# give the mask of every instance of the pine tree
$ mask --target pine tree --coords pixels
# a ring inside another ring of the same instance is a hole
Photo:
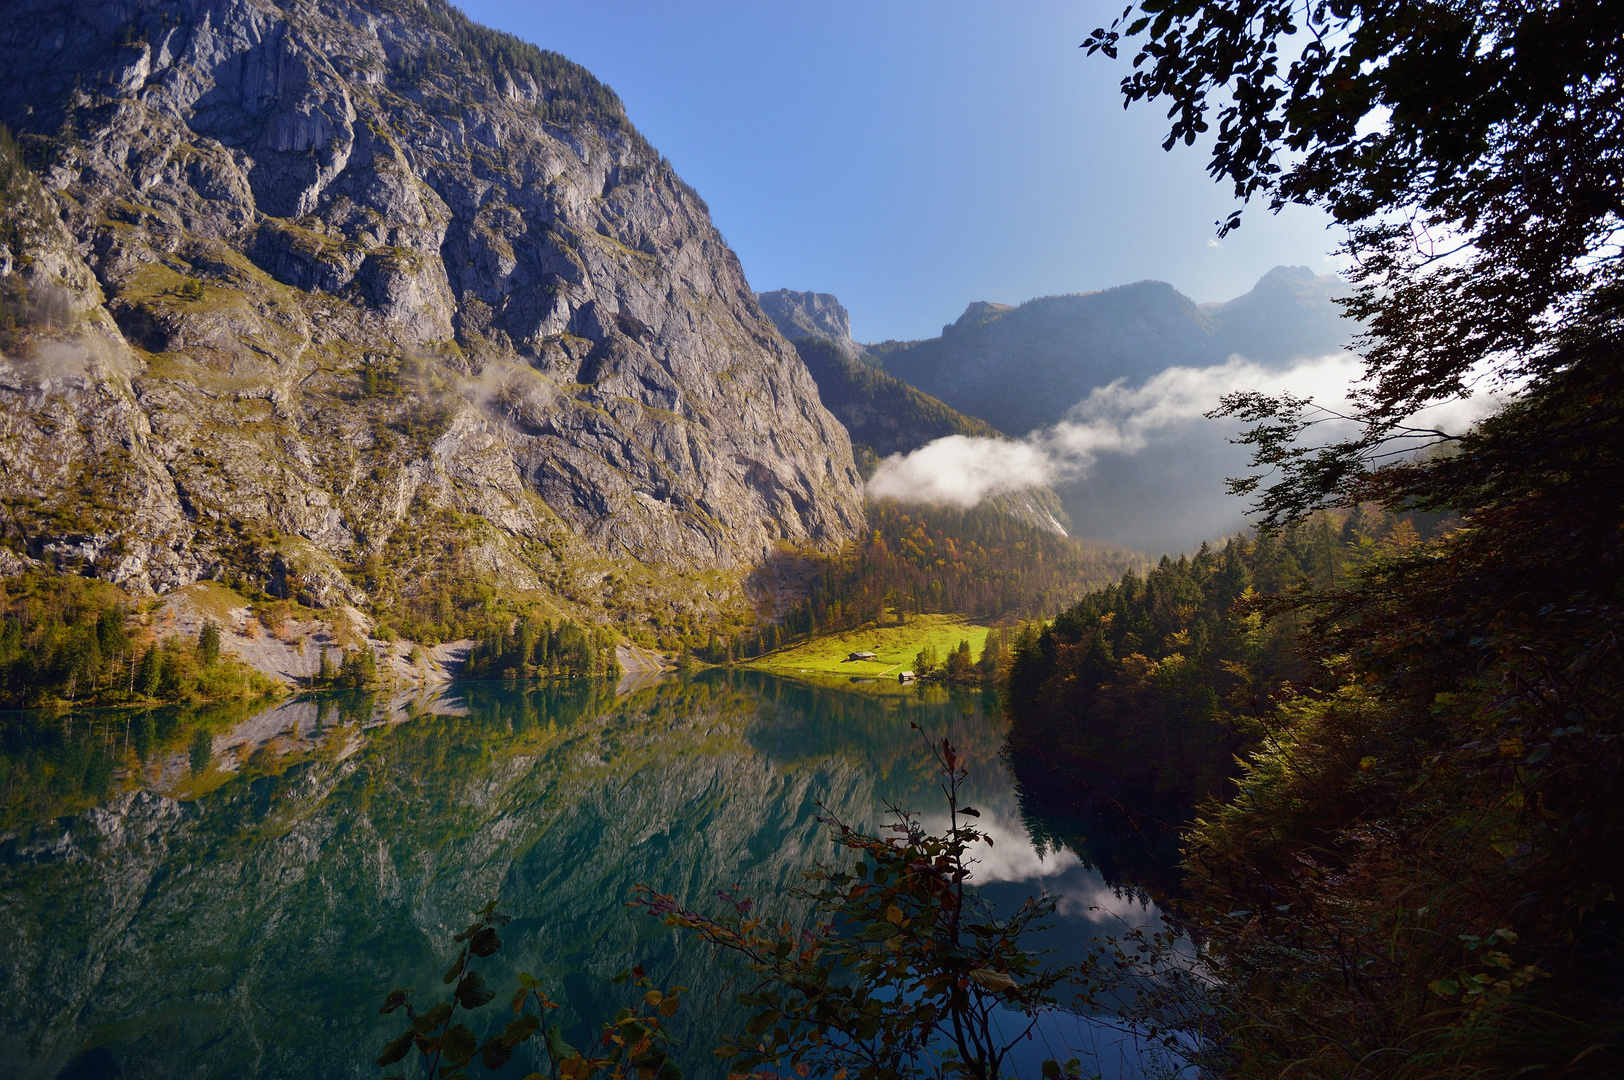
[[[135,677],[135,691],[144,696],[152,697],[157,694],[162,679],[163,669],[163,656],[157,646],[152,646],[145,651],[138,665]]]
[[[204,668],[212,667],[219,661],[221,650],[221,632],[219,626],[209,619],[204,624],[199,634],[198,643],[198,651],[200,662]]]

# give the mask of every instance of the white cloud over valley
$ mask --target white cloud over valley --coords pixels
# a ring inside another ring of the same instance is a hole
[[[938,439],[905,455],[895,454],[885,460],[868,483],[868,493],[877,497],[892,497],[904,501],[927,502],[971,508],[987,496],[1051,483],[1057,465],[1043,447],[1030,441],[1010,441],[954,435]]]
[[[1248,389],[1272,395],[1288,393],[1340,412],[1347,407],[1349,391],[1363,373],[1363,362],[1353,354],[1339,353],[1273,368],[1237,357],[1206,368],[1170,367],[1135,387],[1122,380],[1097,388],[1070,409],[1062,421],[1015,441],[951,436],[884,460],[867,486],[872,496],[969,508],[989,496],[1045,484],[1087,495],[1066,499],[1075,519],[1079,498],[1083,510],[1110,520],[1115,502],[1131,509],[1156,500],[1171,504],[1166,514],[1180,514],[1181,527],[1145,527],[1140,535],[1099,536],[1140,547],[1174,549],[1240,526],[1243,504],[1223,491],[1222,478],[1245,466],[1246,451],[1229,443],[1240,428],[1233,422],[1205,418],[1225,394]],[[1493,409],[1493,398],[1482,394],[1468,401],[1448,403],[1429,410],[1416,420],[1447,430],[1459,432]],[[1331,436],[1338,420],[1316,430],[1315,437]],[[1114,463],[1109,476],[1096,475],[1103,460]],[[1081,535],[1101,534],[1085,525]]]

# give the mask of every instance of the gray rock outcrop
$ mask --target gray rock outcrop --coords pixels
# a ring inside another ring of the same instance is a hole
[[[794,341],[809,338],[825,340],[834,344],[850,359],[855,359],[862,354],[864,348],[851,337],[849,313],[832,294],[780,289],[755,295],[763,310],[787,340]]]
[[[593,604],[628,582],[625,566],[660,567],[649,588],[670,590],[677,574],[739,571],[782,542],[833,550],[861,527],[861,490],[845,431],[823,408],[805,366],[762,313],[702,201],[628,123],[614,94],[572,62],[475,25],[439,0],[17,0],[0,11],[0,112],[32,170],[18,179],[38,208],[28,217],[9,199],[0,295],[10,306],[0,350],[0,525],[13,548],[77,544],[94,570],[139,591],[162,591],[208,575],[240,573],[296,590],[315,603],[353,602],[368,585],[352,569],[370,557],[382,580],[400,583],[455,569]]]

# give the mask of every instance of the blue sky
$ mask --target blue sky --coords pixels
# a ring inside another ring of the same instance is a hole
[[[858,340],[933,336],[972,300],[1017,303],[1035,296],[1084,291],[1149,278],[1166,280],[1199,301],[1230,299],[1280,262],[1327,270],[1338,236],[1318,212],[1296,209],[1276,217],[1254,206],[1241,230],[1218,243],[1213,224],[1233,206],[1228,191],[1205,175],[1201,147],[1162,152],[1163,108],[1141,104],[1124,113],[1116,86],[1129,64],[1085,55],[1077,44],[1121,7],[1114,2],[934,3],[870,1],[866,3],[689,2],[636,0],[465,0],[468,15],[581,62],[621,94],[633,122],[703,196],[757,291],[786,287],[835,293],[848,308]]]

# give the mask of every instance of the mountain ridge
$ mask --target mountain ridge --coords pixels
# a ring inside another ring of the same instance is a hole
[[[1315,275],[1309,268],[1277,266],[1241,297],[1219,304],[1198,304],[1165,282],[1148,280],[1091,292],[1038,297],[1013,306],[974,300],[937,338],[863,346],[893,376],[1014,436],[1060,421],[1068,409],[1094,389],[1122,377],[1134,383],[1169,367],[1220,364],[1233,353],[1271,365],[1344,349],[1357,328],[1341,320],[1341,310],[1333,301],[1350,290],[1336,275]]]
[[[0,92],[0,117],[18,136],[8,183],[29,198],[8,204],[0,293],[4,301],[0,521],[11,565],[30,557],[83,568],[139,592],[162,592],[204,577],[239,578],[316,603],[430,604],[454,573],[579,606],[665,611],[668,618],[740,602],[738,574],[783,543],[833,552],[862,526],[860,482],[845,432],[823,407],[804,364],[763,315],[702,201],[632,128],[612,91],[563,58],[476,25],[439,0],[22,1],[0,14],[0,56],[14,76]],[[673,591],[671,572],[697,586]]]
[[[938,338],[864,345],[850,341],[844,309],[833,295],[780,291],[778,306],[813,296],[822,310],[839,309],[840,318],[820,328],[807,312],[775,314],[781,330],[794,339],[833,409],[850,429],[857,445],[892,437],[891,452],[904,452],[951,434],[1018,437],[1060,422],[1094,391],[1120,382],[1128,395],[1170,367],[1202,368],[1221,365],[1236,354],[1276,372],[1303,360],[1334,354],[1348,347],[1359,326],[1343,318],[1338,300],[1350,287],[1335,275],[1316,275],[1307,267],[1276,266],[1245,294],[1223,303],[1197,304],[1165,282],[1145,281],[1100,291],[1035,298],[1017,306],[972,300]],[[1095,454],[1086,467],[1042,490],[1053,497],[1053,523],[1095,541],[1141,549],[1185,550],[1244,526],[1242,502],[1222,495],[1224,479],[1245,468],[1245,453],[1217,431],[1183,426],[1157,436],[1155,449]],[[876,414],[906,415],[909,394],[960,420],[953,428],[882,423]],[[1031,524],[1049,528],[1041,514],[1016,512]],[[888,380],[889,391],[853,389]],[[818,348],[838,349],[839,357],[817,358]],[[899,425],[914,436],[905,442],[895,439]]]

